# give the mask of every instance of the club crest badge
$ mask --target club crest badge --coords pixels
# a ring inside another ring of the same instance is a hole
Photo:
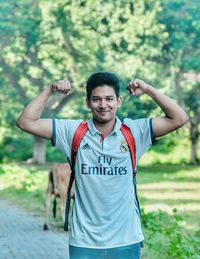
[[[124,140],[122,140],[120,144],[120,149],[122,153],[123,151],[123,153],[128,151],[128,145],[126,141]]]

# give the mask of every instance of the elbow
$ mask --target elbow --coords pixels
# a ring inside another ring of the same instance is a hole
[[[185,125],[188,121],[189,123],[189,117],[186,112],[185,114],[184,112],[184,115],[182,121],[183,125]]]
[[[189,117],[186,113],[185,118],[185,123],[184,123],[185,125],[188,121],[189,123]]]
[[[21,130],[26,131],[27,125],[26,124],[28,123],[24,123],[26,122],[22,119],[24,118],[19,117],[17,121],[16,122],[16,126],[21,129]]]
[[[20,118],[16,121],[16,126],[21,129],[22,129],[22,124]]]
[[[185,113],[181,116],[180,115],[178,126],[179,128],[185,125],[189,120],[189,116]]]

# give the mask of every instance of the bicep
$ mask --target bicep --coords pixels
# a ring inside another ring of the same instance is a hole
[[[24,120],[22,124],[18,125],[21,129],[31,134],[44,138],[51,139],[52,137],[53,128],[52,123],[52,119],[40,119],[32,122]]]
[[[180,127],[176,125],[172,119],[165,117],[157,117],[152,119],[152,125],[153,133],[155,137],[160,137],[169,133]]]

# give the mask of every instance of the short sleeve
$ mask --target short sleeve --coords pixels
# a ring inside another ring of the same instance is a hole
[[[124,124],[126,124],[130,129],[134,137],[136,145],[136,157],[137,161],[139,160],[144,153],[148,150],[150,146],[155,144],[155,138],[153,134],[152,125],[152,120],[150,119],[139,119],[135,120],[129,119],[128,118],[124,120]]]
[[[53,119],[52,122],[52,130],[53,128],[52,137],[52,146],[54,146],[59,150],[64,153],[67,157],[70,157],[71,153],[71,145],[74,134],[76,129],[81,122],[83,120],[75,120],[57,119]]]

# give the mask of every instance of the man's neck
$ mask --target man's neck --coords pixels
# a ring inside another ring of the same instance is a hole
[[[105,122],[101,122],[93,120],[93,122],[97,130],[101,132],[101,134],[103,134],[105,136],[109,135],[113,130],[115,126],[116,119],[111,120],[113,121]]]

